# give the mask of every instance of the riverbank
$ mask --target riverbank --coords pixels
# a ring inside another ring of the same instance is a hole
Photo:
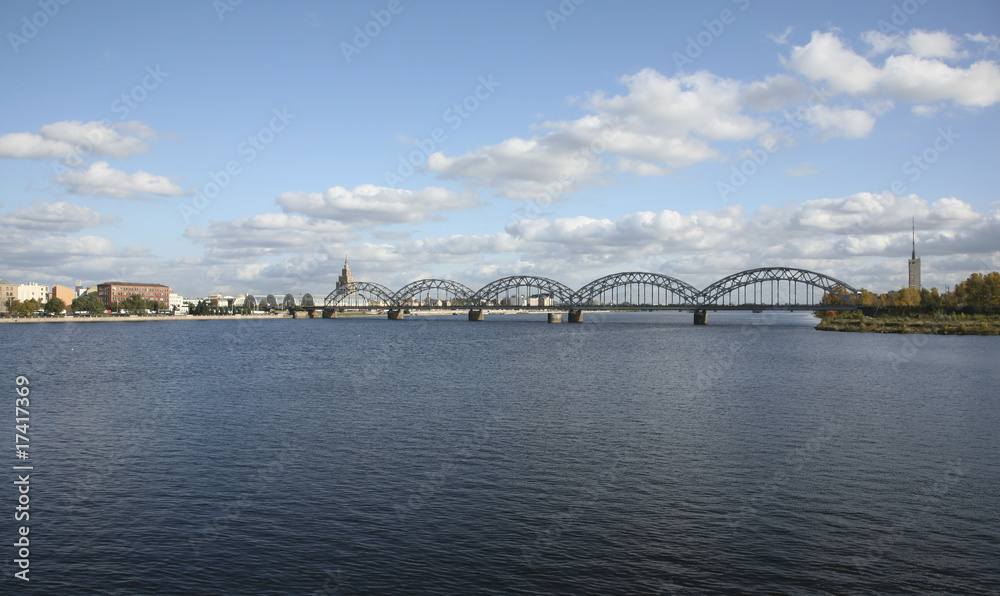
[[[183,316],[159,315],[141,316],[137,315],[123,316],[62,316],[46,317],[42,316],[30,317],[8,317],[0,318],[0,324],[11,323],[68,323],[77,322],[84,323],[109,322],[174,321],[213,320],[284,319],[292,318],[286,314],[280,315],[262,314],[260,315],[189,315]]]
[[[948,335],[1000,335],[1000,316],[990,315],[943,315],[939,317],[877,317],[873,318],[852,316],[826,317],[816,326],[816,330],[831,331],[872,333],[925,334]]]

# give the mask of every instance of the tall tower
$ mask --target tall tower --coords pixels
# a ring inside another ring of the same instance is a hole
[[[345,261],[344,266],[336,284],[336,289],[339,289],[348,285],[354,283],[354,278],[351,271],[345,255]]]
[[[908,286],[920,290],[921,288],[921,268],[920,259],[915,256],[915,219],[911,222],[912,226],[912,246],[911,259],[908,260]]]

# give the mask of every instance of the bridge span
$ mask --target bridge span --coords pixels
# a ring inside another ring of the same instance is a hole
[[[700,290],[681,280],[662,274],[643,272],[623,272],[601,277],[576,290],[549,278],[525,275],[503,277],[475,290],[456,281],[441,279],[423,279],[412,282],[395,291],[375,282],[349,282],[329,293],[321,306],[300,304],[297,311],[313,316],[321,309],[323,318],[336,318],[338,310],[385,310],[389,319],[402,319],[405,312],[435,310],[468,311],[469,321],[481,321],[489,311],[547,312],[550,322],[562,322],[563,313],[568,313],[569,323],[582,322],[584,311],[676,310],[693,312],[695,325],[706,324],[708,311],[742,310],[856,310],[860,305],[860,294],[855,288],[833,277],[807,270],[784,267],[769,267],[746,270],[727,276]],[[287,294],[283,307],[296,306]]]

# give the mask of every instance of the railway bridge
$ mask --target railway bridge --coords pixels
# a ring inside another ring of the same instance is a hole
[[[693,312],[694,324],[706,324],[708,311],[743,310],[856,310],[860,305],[860,294],[855,288],[828,275],[791,267],[764,267],[739,272],[725,277],[700,290],[681,280],[663,274],[644,272],[621,272],[599,278],[575,290],[557,281],[544,277],[521,275],[497,279],[476,290],[456,281],[443,279],[423,279],[412,282],[395,291],[375,282],[349,282],[329,293],[321,306],[314,303],[311,295],[307,306],[305,296],[297,306],[289,293],[281,306],[314,316],[321,310],[323,318],[336,318],[338,311],[361,309],[385,310],[390,320],[402,319],[405,312],[435,310],[468,311],[469,321],[483,321],[487,312],[547,312],[550,322],[562,322],[564,312],[572,324],[582,322],[584,311],[676,310]],[[266,301],[271,307],[277,307],[277,300],[271,294]]]

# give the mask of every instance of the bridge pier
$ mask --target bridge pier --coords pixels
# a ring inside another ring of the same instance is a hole
[[[312,308],[314,309],[308,309],[307,311],[310,319],[311,318],[317,318],[316,309]]]
[[[403,320],[404,316],[402,309],[390,309],[387,316],[388,320]]]
[[[337,318],[336,310],[332,309],[328,309],[324,308],[322,312],[322,318],[326,319]]]
[[[479,309],[471,309],[468,314],[468,321],[484,321],[484,315],[483,310]]]
[[[568,315],[568,323],[582,323],[583,311],[578,309],[576,310],[570,309]]]
[[[707,311],[703,310],[694,310],[694,325],[705,325],[707,322]]]
[[[563,315],[560,311],[560,313],[548,313],[548,323],[563,323]]]
[[[292,314],[293,319],[301,319],[308,318],[309,314],[307,311],[294,310],[293,309]]]

